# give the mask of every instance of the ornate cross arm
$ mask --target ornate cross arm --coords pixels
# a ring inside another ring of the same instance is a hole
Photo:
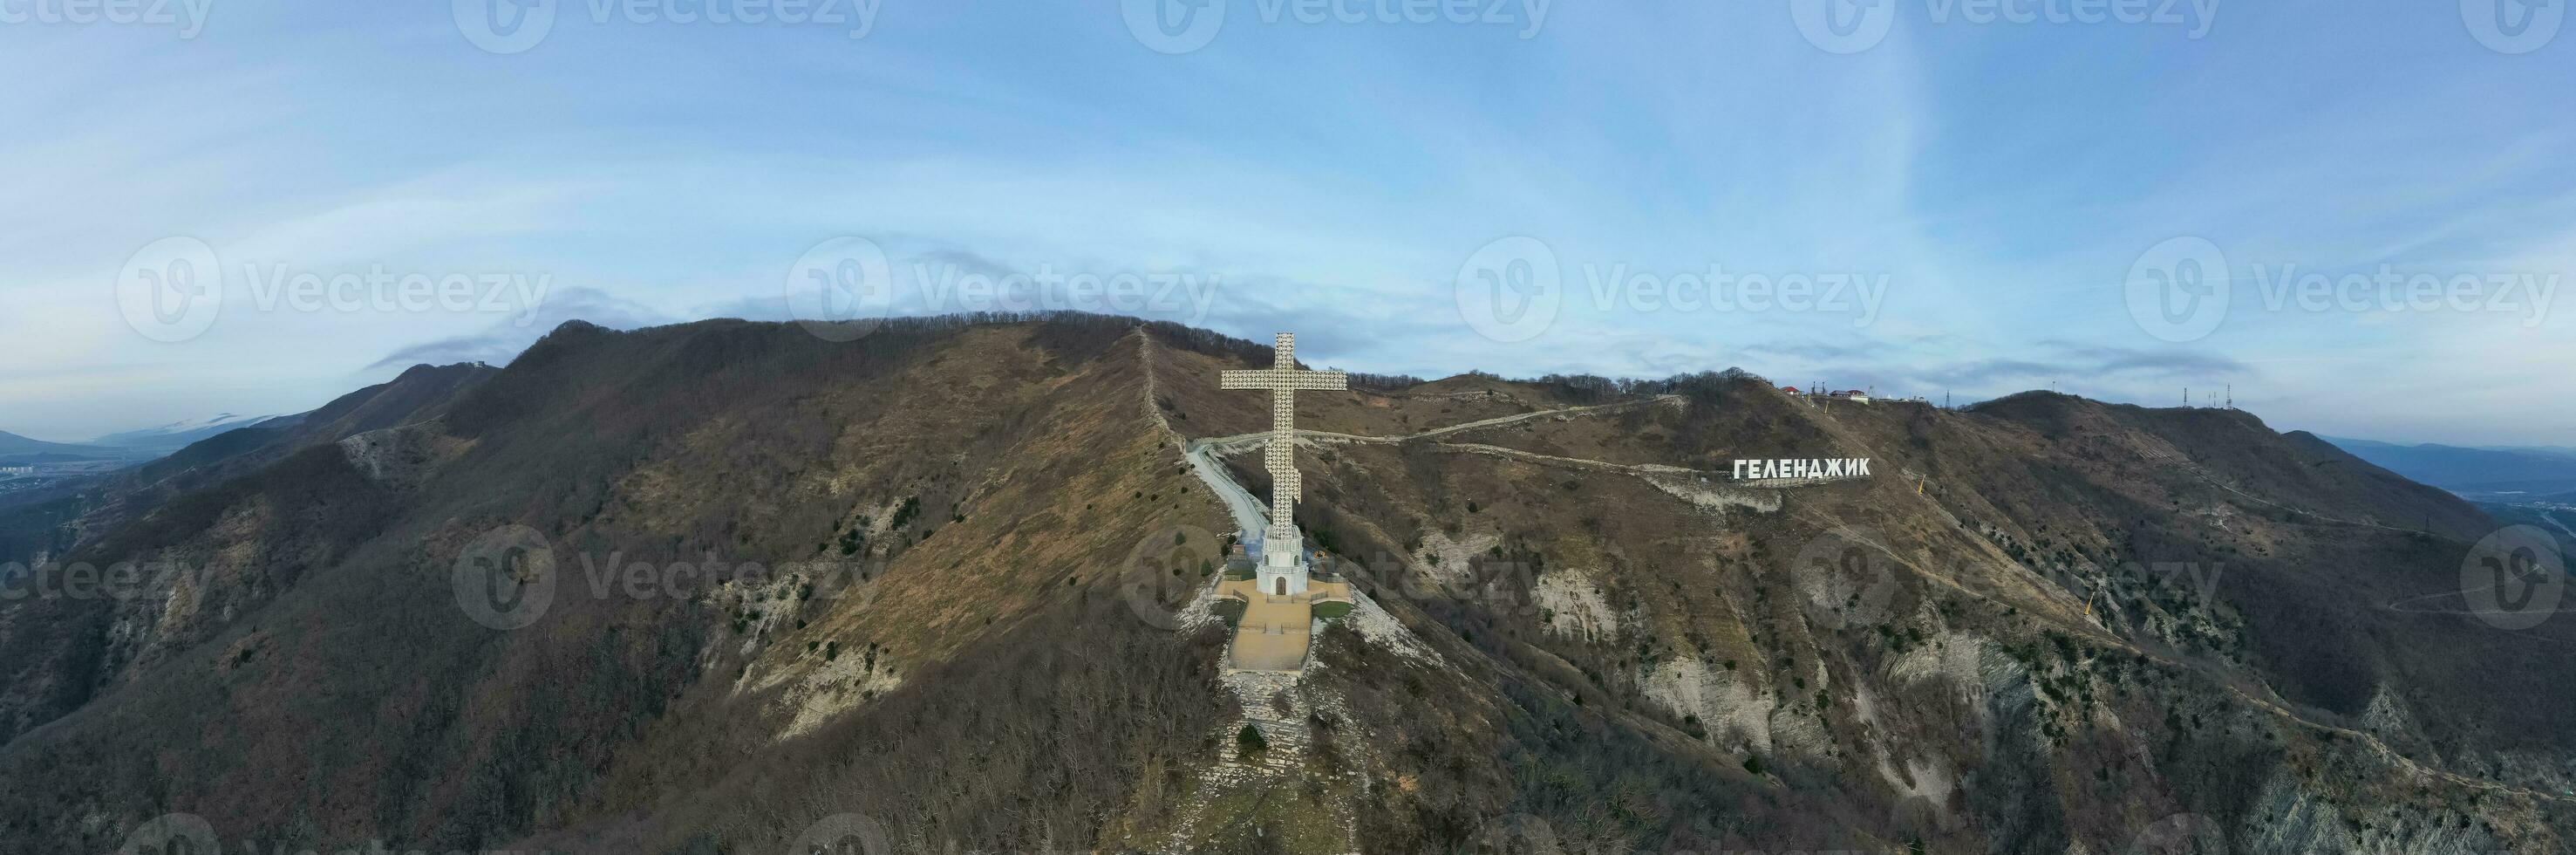
[[[1231,390],[1245,389],[1281,391],[1304,391],[1347,390],[1347,374],[1337,371],[1316,371],[1275,369],[1229,370],[1221,372],[1221,388]]]

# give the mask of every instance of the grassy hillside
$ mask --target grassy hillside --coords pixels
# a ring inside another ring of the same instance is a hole
[[[53,597],[1,608],[14,737],[0,747],[0,851],[110,851],[150,818],[182,811],[255,845],[687,853],[786,852],[852,816],[902,851],[1452,852],[1859,849],[1934,852],[2119,852],[2184,817],[2235,851],[2564,851],[2576,754],[2543,720],[2576,700],[2548,663],[2570,624],[2501,633],[2467,616],[2387,608],[2457,587],[2467,544],[2493,527],[2475,508],[2237,412],[2147,410],[2034,394],[1959,413],[1906,404],[1813,404],[1740,372],[1648,382],[1375,379],[1350,393],[1300,395],[1302,525],[1368,601],[1323,632],[1305,679],[1276,684],[1222,671],[1220,626],[1188,615],[1228,515],[1182,462],[1181,444],[1265,428],[1265,396],[1216,389],[1216,371],[1268,365],[1268,347],[1169,325],[1065,316],[904,321],[837,345],[785,325],[716,321],[623,333],[567,324],[497,374],[423,374],[307,421],[297,442],[199,450],[70,547],[77,560],[158,565],[115,602]],[[1729,459],[1788,456],[1872,457],[1874,477],[1795,486],[1729,483]],[[1263,489],[1256,447],[1229,442],[1227,466]],[[1253,720],[1271,723],[1274,745],[1238,738]]]

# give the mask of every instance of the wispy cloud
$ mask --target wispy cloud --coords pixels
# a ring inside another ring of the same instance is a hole
[[[1147,51],[1096,4],[1055,4],[998,15],[884,21],[864,40],[783,28],[579,27],[512,58],[473,51],[439,8],[232,9],[192,43],[115,28],[0,27],[0,74],[64,84],[0,90],[0,184],[14,193],[0,214],[0,333],[23,358],[0,385],[1,428],[79,436],[230,411],[295,411],[415,362],[504,361],[567,317],[622,327],[714,316],[785,320],[789,268],[817,242],[851,234],[884,243],[898,264],[997,278],[1044,269],[1191,274],[1221,283],[1203,306],[1144,313],[1253,337],[1296,328],[1315,359],[1360,371],[1657,374],[1730,367],[1899,393],[1994,395],[2047,384],[2098,397],[2162,402],[2184,384],[2231,383],[2274,424],[2462,443],[2549,442],[2576,416],[2574,307],[2541,318],[2269,312],[2242,275],[2227,323],[2187,345],[2152,339],[2126,311],[2121,284],[2142,251],[2176,235],[2209,237],[2237,263],[2576,272],[2566,221],[2576,212],[2574,53],[2558,47],[2504,61],[2461,36],[2454,10],[2431,5],[2349,17],[2292,7],[2234,7],[2205,40],[2125,27],[1911,26],[1858,56],[1816,51],[1776,5],[1560,9],[1533,39],[1467,29],[1241,26],[1187,57]],[[534,315],[242,312],[183,345],[153,343],[124,327],[111,286],[128,253],[169,235],[201,237],[238,265],[546,274],[561,284]],[[1885,275],[1885,302],[1870,320],[1825,312],[1683,311],[1574,292],[1546,336],[1508,343],[1483,337],[1461,316],[1453,280],[1472,252],[1513,234],[1545,241],[1578,292],[1588,270]],[[2326,394],[2364,375],[2385,395]],[[940,311],[916,293],[893,312]]]

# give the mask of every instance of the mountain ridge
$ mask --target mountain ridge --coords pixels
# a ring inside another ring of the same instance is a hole
[[[178,457],[70,557],[176,564],[109,609],[89,600],[0,603],[15,729],[0,750],[0,839],[14,849],[106,850],[143,819],[179,810],[245,841],[307,847],[376,839],[444,849],[536,844],[567,851],[777,851],[832,815],[859,812],[904,847],[1417,852],[1557,843],[1645,848],[2116,851],[2171,817],[2198,816],[2234,851],[2566,849],[2568,737],[2532,725],[2571,702],[2530,641],[2570,640],[2564,622],[2515,637],[2461,616],[2387,610],[2455,587],[2467,544],[2494,524],[2472,506],[2246,413],[2125,407],[2038,392],[1965,410],[1795,399],[1740,371],[1645,381],[1483,379],[1299,397],[1300,526],[1366,594],[1375,623],[1326,625],[1305,679],[1247,695],[1218,672],[1223,633],[1195,622],[1230,514],[1190,469],[1182,444],[1266,428],[1261,396],[1217,390],[1216,371],[1267,367],[1268,348],[1201,330],[1115,318],[1051,315],[894,321],[839,345],[787,325],[717,321],[623,332],[567,323],[504,369],[409,376],[315,420],[301,441]],[[554,580],[552,605],[522,630],[477,624],[452,583],[478,542],[524,529],[554,558],[512,577]],[[1723,482],[1729,458],[1873,456],[1876,478],[1760,489]],[[1293,758],[1248,764],[1232,748],[1240,726],[1296,727]],[[674,593],[627,595],[616,568],[638,566]],[[1269,487],[1254,454],[1220,464],[1255,493]],[[369,720],[368,734],[315,725]]]
[[[2533,449],[2473,448],[2427,443],[2409,445],[2342,438],[2324,438],[2340,448],[2424,483],[2458,492],[2478,494],[2541,493],[2576,491],[2576,457],[2568,456],[2563,450]]]

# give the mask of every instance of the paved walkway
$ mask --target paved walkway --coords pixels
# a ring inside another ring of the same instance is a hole
[[[1247,606],[1230,649],[1227,667],[1240,670],[1292,672],[1302,670],[1310,648],[1313,605],[1318,602],[1351,602],[1349,583],[1310,581],[1307,594],[1281,597],[1258,592],[1255,580],[1232,581],[1221,581],[1216,595],[1246,602]]]

